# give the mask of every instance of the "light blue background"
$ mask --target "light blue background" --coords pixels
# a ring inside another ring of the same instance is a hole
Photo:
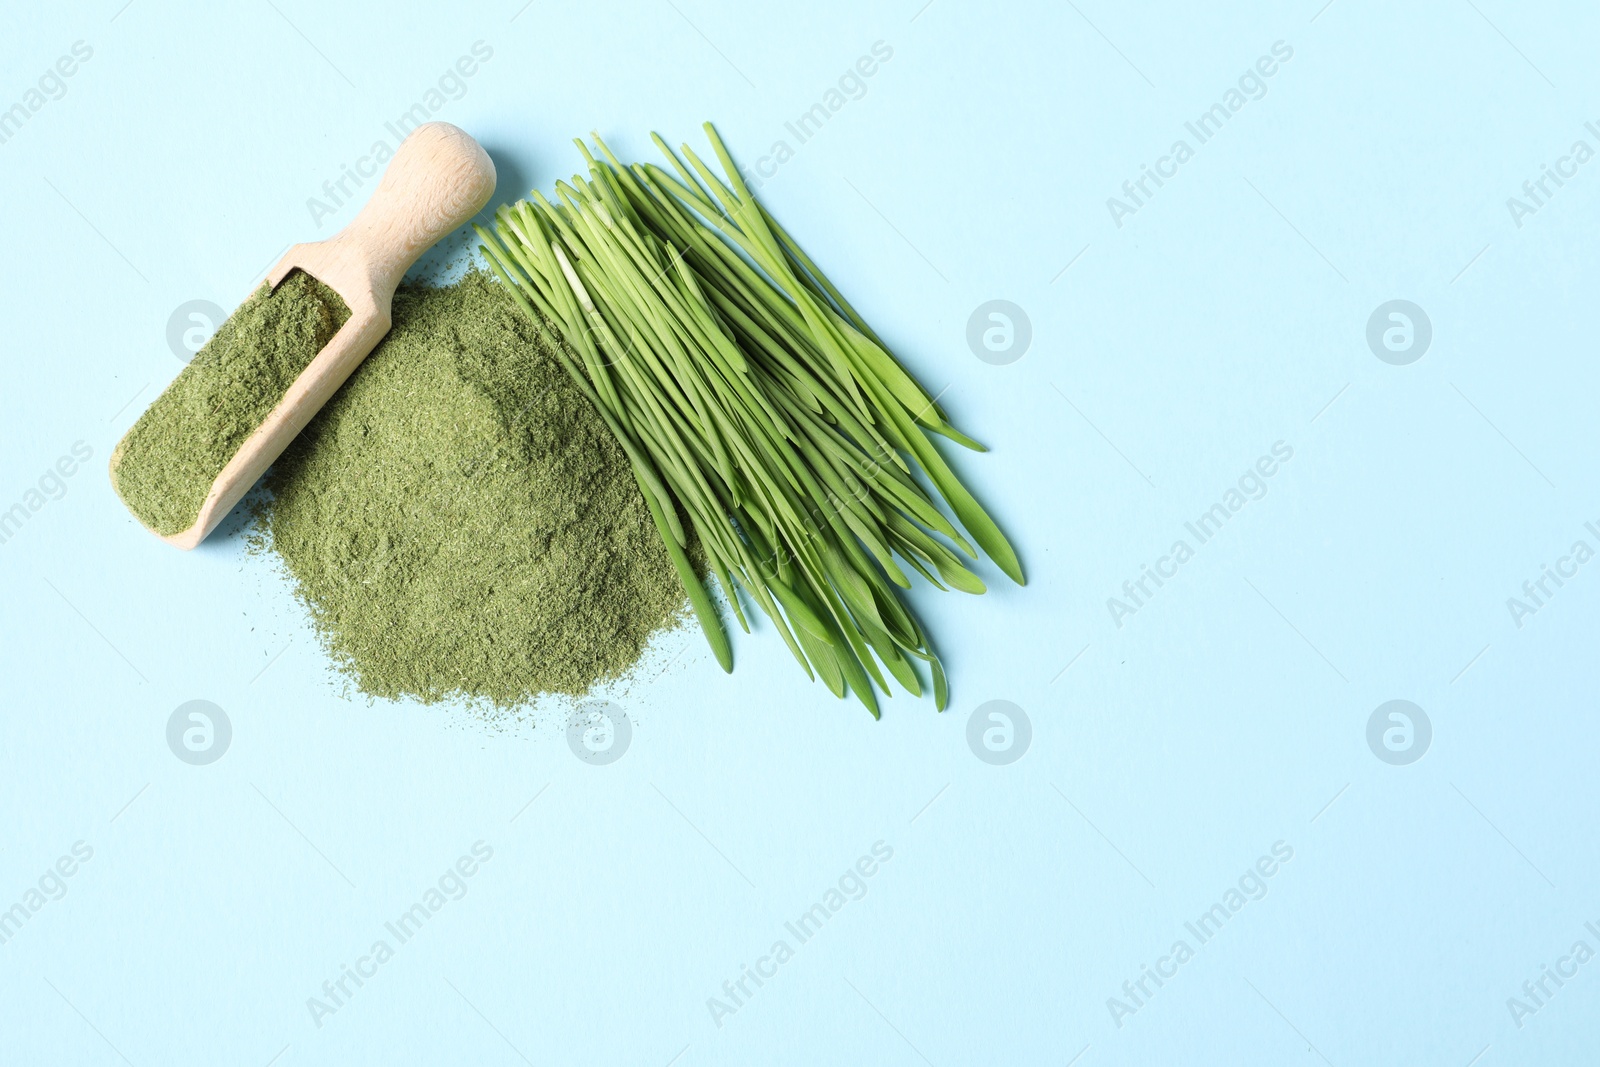
[[[0,550],[4,716],[0,720],[0,908],[11,904],[80,839],[95,855],[0,951],[0,1061],[21,1064],[613,1063],[618,1064],[1562,1064],[1594,1061],[1600,963],[1590,962],[1519,1029],[1506,1004],[1600,920],[1593,656],[1600,564],[1589,564],[1519,629],[1505,603],[1598,520],[1593,295],[1600,286],[1600,162],[1591,162],[1518,228],[1505,203],[1600,119],[1591,7],[1499,1],[1204,4],[821,2],[788,8],[704,0],[429,4],[101,2],[7,7],[0,104],[9,106],[78,39],[94,56],[0,151],[3,349],[0,508],[11,506],[80,439],[95,457]],[[989,455],[955,459],[1020,549],[1031,583],[972,598],[920,588],[914,598],[951,667],[952,710],[896,696],[879,723],[805,682],[770,629],[736,640],[737,672],[724,677],[696,634],[665,634],[637,677],[613,692],[636,726],[625,757],[600,769],[573,758],[554,708],[491,726],[465,711],[348,699],[271,562],[248,555],[235,526],[186,556],[142,533],[108,488],[104,460],[137,413],[181,367],[164,340],[168,315],[187,299],[235,305],[289,242],[326,236],[355,209],[313,228],[305,202],[480,39],[494,56],[437,115],[479,136],[500,168],[502,201],[576,170],[572,137],[596,128],[629,157],[649,157],[648,130],[695,142],[710,117],[746,166],[880,39],[894,56],[761,193]],[[305,1003],[479,839],[495,854],[453,901],[319,1029]],[[1105,604],[1280,439],[1295,456],[1139,613],[1115,627]],[[1278,40],[1294,49],[1267,87],[1120,229],[1105,205]],[[744,1006],[716,1026],[706,1004],[880,839],[894,858]],[[1279,840],[1294,859],[1142,1008],[1116,1025],[1107,1004]],[[220,763],[189,767],[166,748],[167,716],[196,697],[226,708],[235,737]],[[966,348],[967,316],[995,297],[1025,308],[1035,339],[1019,363],[991,367]],[[1435,337],[1419,363],[1391,367],[1366,347],[1368,315],[1396,297],[1425,308]],[[968,715],[991,698],[1025,708],[1035,736],[1019,763],[990,767],[966,747]],[[1396,697],[1424,707],[1435,735],[1420,762],[1391,767],[1367,748],[1368,715]]]

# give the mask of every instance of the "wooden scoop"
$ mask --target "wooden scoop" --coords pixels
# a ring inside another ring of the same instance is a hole
[[[436,122],[419,125],[400,145],[369,201],[347,227],[326,241],[293,245],[265,279],[274,290],[295,268],[302,270],[337,293],[349,308],[350,317],[299,375],[276,406],[219,473],[191,528],[162,539],[186,551],[196,546],[219,524],[390,330],[392,296],[405,273],[430,246],[471,219],[489,201],[496,183],[495,167],[482,147],[464,131],[448,123]],[[112,456],[113,469],[121,454]]]

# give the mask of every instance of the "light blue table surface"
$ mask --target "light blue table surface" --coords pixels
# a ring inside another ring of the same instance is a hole
[[[1589,5],[1347,0],[1210,4],[823,2],[788,8],[714,1],[422,3],[100,1],[8,6],[0,39],[3,379],[0,383],[0,700],[0,1062],[7,1064],[1074,1064],[1586,1064],[1600,1056],[1600,889],[1594,648],[1600,589],[1594,294],[1600,287],[1600,22]],[[509,200],[579,168],[571,137],[595,129],[631,158],[650,157],[649,130],[699,145],[712,118],[771,206],[962,425],[992,449],[953,460],[1012,536],[1030,576],[1018,589],[984,563],[990,594],[913,593],[954,681],[950,711],[897,695],[879,722],[804,680],[769,626],[737,639],[731,677],[690,630],[663,634],[634,678],[604,694],[626,710],[632,743],[604,767],[574,757],[556,703],[494,726],[461,709],[350,698],[272,561],[249,554],[235,525],[188,555],[143,534],[108,487],[111,446],[182,364],[167,340],[173,313],[197,299],[232,309],[289,242],[327,237],[357,209],[324,193],[415,105],[483,141]],[[168,747],[168,719],[189,700],[214,702],[232,729],[221,759],[195,766]]]

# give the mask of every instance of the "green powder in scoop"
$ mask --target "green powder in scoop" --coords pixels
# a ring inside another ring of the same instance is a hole
[[[434,701],[465,697],[513,707],[546,692],[578,695],[633,665],[651,634],[681,617],[687,598],[621,450],[591,404],[577,390],[543,337],[488,276],[474,271],[454,286],[402,288],[393,301],[393,329],[270,471],[257,540],[279,554],[330,653],[359,689],[370,696]]]
[[[336,292],[300,271],[294,271],[272,292],[264,284],[229,317],[189,364],[133,425],[115,451],[111,464],[113,484],[133,514],[147,527],[165,536],[191,528],[217,476],[287,392],[288,388],[349,317],[349,310]]]

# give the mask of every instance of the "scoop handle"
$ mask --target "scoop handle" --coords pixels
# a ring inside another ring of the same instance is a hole
[[[415,128],[400,145],[368,202],[335,240],[363,262],[379,306],[384,308],[407,270],[428,249],[445,236],[468,222],[489,201],[497,181],[494,165],[480,144],[460,128],[444,122],[429,122]]]
[[[234,507],[391,328],[391,302],[402,277],[425,250],[472,218],[490,200],[496,181],[495,169],[486,152],[471,136],[453,125],[434,121],[414,128],[395,152],[371,197],[348,226],[328,240],[292,246],[266,277],[273,289],[293,270],[301,269],[339,294],[351,316],[291,384],[287,392],[219,473],[191,528],[163,538],[183,550],[195,547]]]

